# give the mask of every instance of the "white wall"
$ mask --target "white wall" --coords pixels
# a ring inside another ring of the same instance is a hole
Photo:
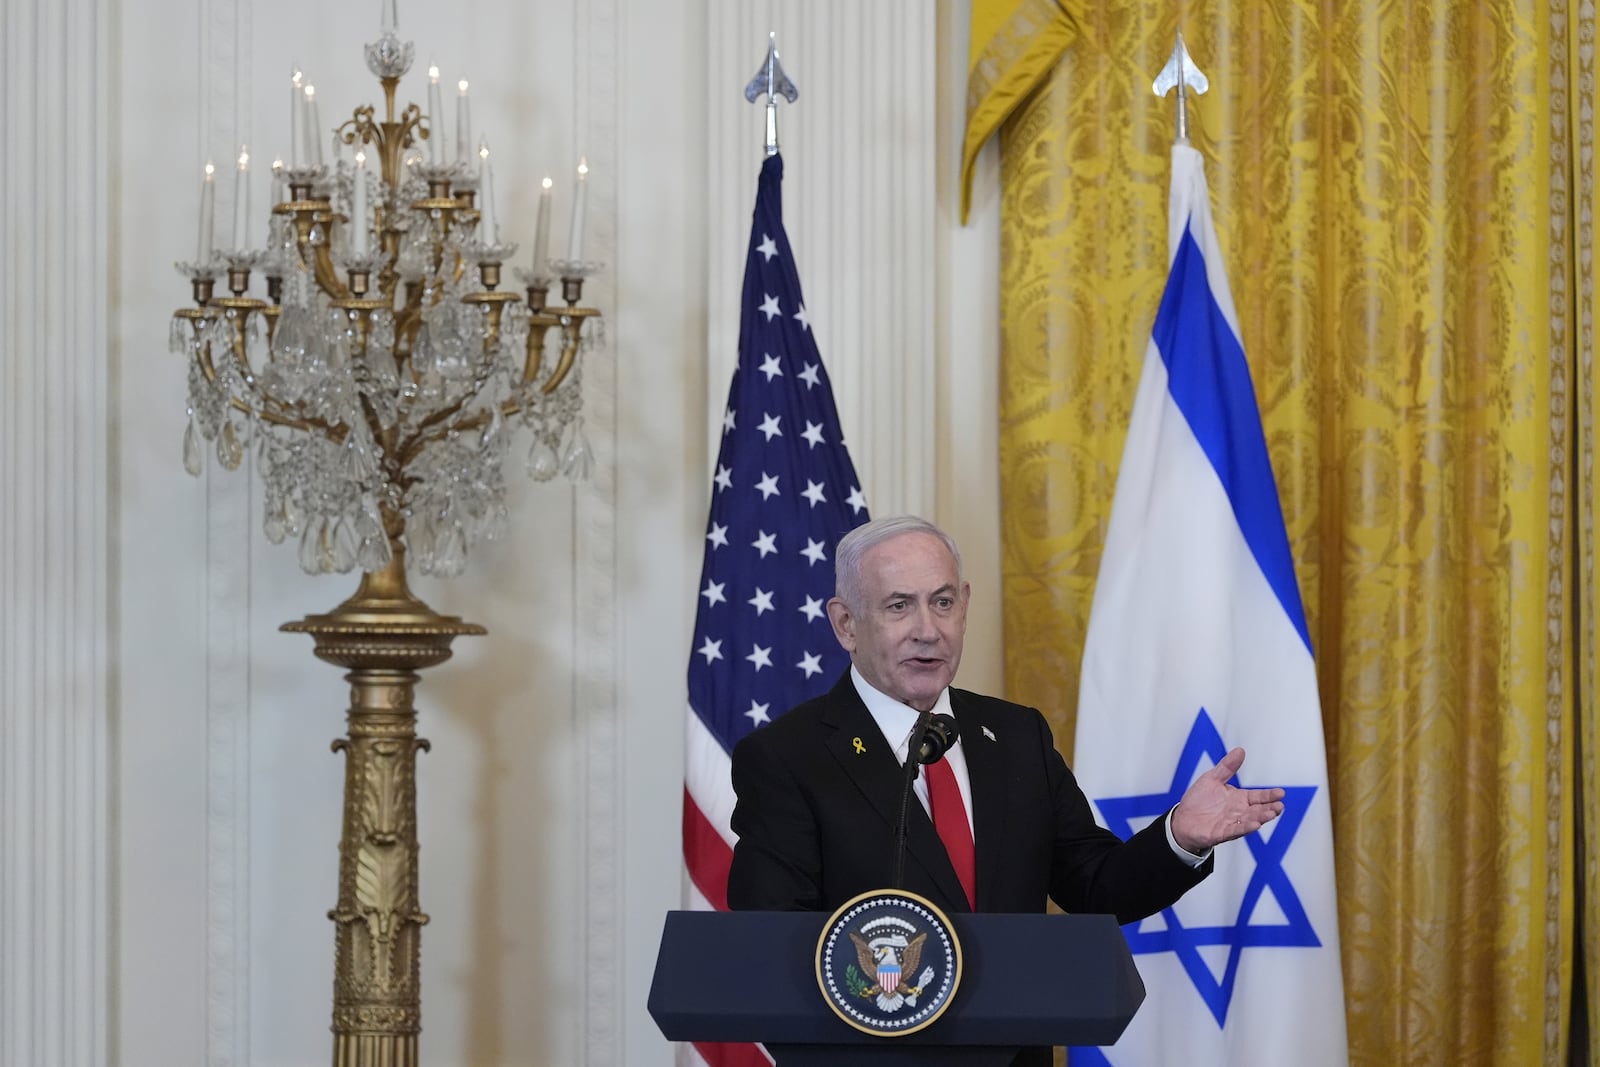
[[[975,227],[957,228],[955,180],[966,50],[965,3],[705,0],[470,0],[446,6],[400,3],[401,30],[419,52],[400,96],[421,102],[427,62],[472,81],[475,127],[494,144],[502,230],[528,241],[539,176],[565,177],[581,151],[591,162],[591,252],[611,265],[585,294],[606,312],[608,345],[585,366],[586,421],[600,460],[592,483],[532,485],[513,462],[511,538],[479,551],[464,579],[416,584],[433,607],[489,626],[419,686],[420,733],[434,743],[419,765],[425,1062],[429,1064],[669,1064],[672,1056],[643,1009],[663,914],[679,899],[682,697],[714,434],[734,356],[738,285],[761,151],[762,112],[740,96],[773,28],[802,99],[781,111],[787,222],[854,456],[875,514],[915,509],[944,520],[963,541],[977,594],[963,684],[999,688],[994,445],[995,209],[990,166]],[[302,1065],[327,1062],[341,759],[326,747],[342,731],[346,686],[280,623],[330,608],[353,590],[353,578],[311,578],[260,533],[260,486],[246,472],[183,474],[184,368],[166,349],[168,317],[188,296],[169,264],[192,250],[198,167],[245,139],[258,161],[282,150],[290,62],[316,77],[325,121],[380,96],[359,55],[377,29],[378,3],[127,0],[112,11],[95,1],[4,0],[7,86],[27,86],[69,57],[57,112],[12,93],[6,127],[33,141],[5,163],[5,342],[0,469],[3,864],[0,868],[0,1067],[96,1064]],[[59,300],[58,275],[87,297],[82,310]],[[231,219],[225,181],[217,218]]]

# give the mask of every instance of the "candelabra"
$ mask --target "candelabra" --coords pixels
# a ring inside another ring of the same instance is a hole
[[[568,259],[549,260],[545,250],[550,182],[545,180],[532,268],[521,273],[526,297],[501,290],[501,271],[517,247],[499,240],[486,144],[474,166],[459,128],[457,159],[443,162],[436,69],[425,116],[414,103],[397,112],[396,91],[413,58],[413,44],[399,40],[393,0],[385,0],[380,40],[366,46],[366,64],[384,89],[384,118],[365,105],[333,130],[333,143],[356,151],[323,164],[313,88],[295,74],[291,165],[275,173],[275,195],[265,248],[249,248],[247,153],[241,151],[232,249],[219,256],[210,249],[211,167],[203,185],[201,239],[196,262],[177,264],[191,284],[194,304],[174,313],[171,347],[188,358],[188,423],[183,442],[184,467],[199,476],[208,446],[224,469],[235,470],[253,447],[265,487],[264,533],[274,544],[297,536],[300,565],[310,573],[363,571],[357,592],[333,610],[282,627],[314,636],[317,657],[349,670],[348,735],[333,743],[346,757],[337,907],[333,1020],[335,1067],[415,1066],[420,1028],[420,927],[428,921],[418,901],[415,754],[428,743],[417,737],[413,693],[419,670],[447,660],[455,636],[486,633],[482,627],[435,612],[408,590],[407,560],[425,574],[459,575],[473,543],[498,536],[506,520],[503,464],[516,429],[531,433],[530,475],[586,477],[591,460],[581,420],[580,355],[598,338],[598,311],[580,305],[583,283],[600,265],[581,260],[583,167]],[[249,295],[254,273],[265,276],[266,300]],[[559,304],[546,302],[558,282]]]

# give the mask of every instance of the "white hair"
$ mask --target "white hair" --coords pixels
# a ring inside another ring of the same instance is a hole
[[[861,609],[861,559],[873,547],[904,534],[923,533],[937,537],[947,547],[955,561],[959,582],[962,572],[961,554],[953,538],[935,524],[918,516],[903,515],[872,520],[851,530],[839,541],[835,553],[835,595],[853,610]]]

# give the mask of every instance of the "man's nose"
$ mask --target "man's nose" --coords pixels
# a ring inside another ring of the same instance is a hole
[[[935,641],[940,637],[932,607],[928,605],[919,605],[915,610],[913,618],[913,634],[919,640],[928,642]]]

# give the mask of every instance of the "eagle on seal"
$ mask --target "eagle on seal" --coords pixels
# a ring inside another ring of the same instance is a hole
[[[919,933],[897,952],[894,944],[884,940],[876,940],[870,943],[853,930],[849,935],[855,946],[860,968],[871,985],[860,994],[864,997],[878,997],[895,1001],[896,1008],[900,997],[915,997],[921,993],[921,987],[909,984],[910,976],[916,975],[920,962],[927,933]]]

